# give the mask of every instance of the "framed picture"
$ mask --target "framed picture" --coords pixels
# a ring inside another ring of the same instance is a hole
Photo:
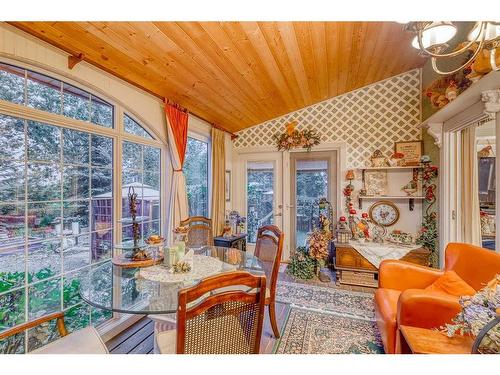
[[[366,191],[366,196],[382,196],[387,195],[387,170],[376,170],[372,171],[368,170],[369,171],[365,171],[365,183],[364,187]]]
[[[231,200],[231,172],[230,170],[226,170],[225,173],[225,198],[226,202],[230,202]]]
[[[404,165],[409,166],[416,166],[420,165],[420,159],[423,153],[423,142],[419,140],[415,141],[411,141],[395,142],[395,153],[400,153],[404,154]]]

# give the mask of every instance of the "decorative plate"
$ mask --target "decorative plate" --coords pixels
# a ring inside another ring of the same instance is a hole
[[[399,211],[397,207],[392,202],[388,201],[379,201],[372,205],[369,211],[369,215],[372,221],[380,225],[385,226],[391,226],[395,224],[399,219]]]

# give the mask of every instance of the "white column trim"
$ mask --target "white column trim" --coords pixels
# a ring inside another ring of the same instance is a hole
[[[500,89],[491,90],[483,91],[481,95],[481,99],[484,104],[484,112],[490,116],[490,117],[495,119],[496,138],[495,139],[496,145],[496,149],[499,150],[500,144],[500,115],[497,115],[500,110]],[[500,216],[498,206],[498,202],[500,202],[500,182],[497,177],[496,184],[496,203],[497,201],[495,220],[496,224],[496,228],[500,228]],[[496,252],[500,252],[500,236],[495,236],[495,244]],[[500,177],[500,163],[497,162],[495,167],[496,169],[495,174]]]
[[[496,90],[491,90],[483,91],[481,95],[481,98],[484,104],[484,112],[489,115],[495,117],[497,112],[500,112],[500,89],[494,89]]]
[[[427,129],[427,133],[432,137],[434,138],[434,144],[439,148],[441,148],[442,142],[442,137],[443,123],[428,123],[421,126],[425,129]]]

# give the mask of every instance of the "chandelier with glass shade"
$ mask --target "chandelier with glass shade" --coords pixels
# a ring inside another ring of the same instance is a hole
[[[496,60],[496,51],[500,46],[500,22],[482,21],[476,22],[474,26],[467,36],[468,40],[455,50],[451,52],[446,52],[449,46],[447,42],[451,40],[457,32],[457,27],[452,22],[440,21],[417,21],[405,23],[404,29],[416,34],[412,42],[413,47],[420,50],[421,54],[431,57],[432,67],[439,74],[447,75],[455,73],[471,64],[476,58],[481,51],[485,50],[489,52],[489,61],[492,70],[500,70]],[[471,49],[474,51],[471,57],[463,64],[455,69],[448,71],[441,70],[437,65],[437,60],[442,60],[458,56],[466,52]]]

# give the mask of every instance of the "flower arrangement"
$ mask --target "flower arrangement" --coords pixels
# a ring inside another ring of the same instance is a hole
[[[442,108],[464,91],[472,84],[471,75],[470,76],[471,70],[469,67],[450,75],[442,77],[434,81],[424,92],[424,94],[428,99],[434,108]]]
[[[309,251],[310,256],[314,259],[320,264],[324,263],[324,262],[328,256],[328,244],[330,237],[322,230],[315,230],[310,234],[308,239]]]
[[[244,226],[246,222],[246,217],[240,215],[238,211],[232,210],[234,211],[229,212],[229,215],[228,215],[230,223],[234,233],[238,234],[240,232],[244,230]]]
[[[310,129],[298,130],[295,128],[297,123],[296,121],[292,121],[286,125],[286,131],[283,133],[278,133],[274,134],[273,138],[275,139],[278,151],[287,150],[300,147],[306,149],[310,151],[312,147],[320,143],[320,137],[315,130]]]
[[[389,235],[389,241],[399,244],[404,244],[402,245],[411,244],[413,240],[411,234],[404,232],[400,230],[393,230]]]
[[[291,256],[289,264],[287,267],[287,273],[301,279],[309,279],[313,278],[315,274],[319,276],[320,268],[325,266],[329,253],[329,242],[333,236],[330,230],[330,221],[325,215],[320,215],[320,224],[321,228],[313,231],[309,236],[307,240],[307,247],[301,247],[297,248],[296,252]]]
[[[478,337],[485,326],[493,320],[496,319],[500,322],[498,314],[500,310],[500,274],[497,274],[495,278],[486,285],[486,286],[473,296],[466,296],[460,297],[459,302],[462,307],[462,311],[452,319],[452,324],[446,324],[440,329],[449,336],[469,334],[479,339],[477,350],[482,353],[500,353],[500,323],[494,325],[485,333],[484,337]]]

